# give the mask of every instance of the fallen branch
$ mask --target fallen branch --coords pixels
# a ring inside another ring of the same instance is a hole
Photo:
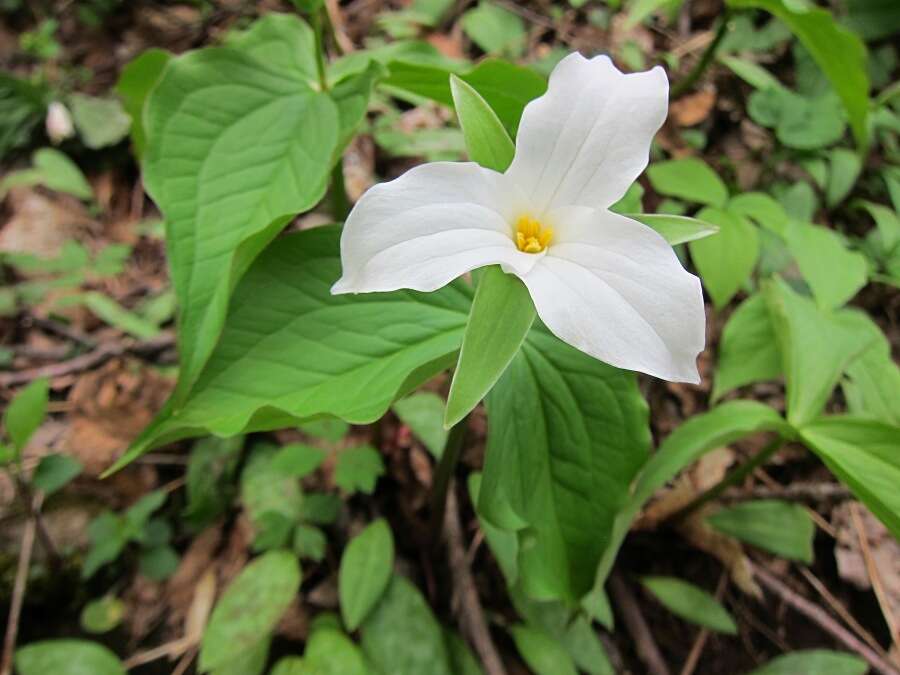
[[[651,675],[670,675],[670,671],[653,638],[635,597],[622,578],[616,571],[609,578],[608,586],[616,607],[621,614],[626,627],[634,642],[638,655],[647,668],[647,672]]]
[[[477,652],[488,675],[506,675],[506,670],[491,638],[490,633],[467,560],[462,529],[460,522],[458,505],[453,483],[447,493],[444,523],[445,540],[447,545],[450,569],[459,606],[459,619],[461,631]]]
[[[119,341],[104,343],[91,351],[60,363],[9,373],[0,373],[0,389],[24,384],[40,378],[51,379],[85,371],[100,365],[112,358],[127,353],[145,356],[157,353],[175,345],[174,335],[170,333],[161,333],[160,335],[144,340],[137,340],[126,338]]]
[[[870,664],[875,671],[884,675],[900,675],[900,671],[842,626],[823,609],[791,589],[767,570],[759,565],[751,564],[751,568],[758,580],[771,592],[796,611],[812,621],[848,648],[856,652]]]

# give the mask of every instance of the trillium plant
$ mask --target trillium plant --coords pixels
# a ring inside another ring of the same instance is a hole
[[[124,73],[118,90],[138,121],[131,130],[145,187],[162,212],[177,310],[178,382],[167,404],[110,472],[160,445],[200,436],[228,437],[315,424],[370,425],[391,414],[403,420],[431,451],[435,465],[430,512],[438,537],[450,485],[467,494],[520,613],[552,607],[569,627],[577,616],[607,624],[606,581],[630,525],[654,493],[703,454],[754,434],[767,434],[769,442],[684,509],[693,513],[791,441],[814,452],[896,535],[900,532],[897,492],[895,365],[880,329],[865,314],[845,306],[866,281],[865,266],[837,235],[762,193],[731,194],[731,170],[714,171],[697,157],[671,159],[654,139],[666,120],[671,92],[664,68],[623,73],[606,54],[569,53],[545,76],[536,70],[492,57],[476,63],[449,60],[425,42],[403,41],[327,59],[328,21],[320,2],[298,2],[309,17],[270,13],[216,46],[174,56],[156,49],[139,57]],[[469,161],[421,162],[348,198],[342,159],[358,134],[378,131],[368,114],[390,101],[452,109]],[[858,150],[841,149],[840,161],[856,161],[869,143],[865,114],[818,39],[843,44],[847,37],[824,10],[795,10],[774,0],[730,0],[728,6],[767,8],[794,31],[837,91]],[[693,385],[702,410],[673,431],[661,428],[655,450],[645,392],[682,389],[658,380]],[[769,380],[784,385],[783,407],[739,398],[742,387]],[[726,324],[718,343],[705,350],[706,302]],[[797,262],[790,271],[761,263],[762,242]],[[645,213],[642,196],[652,187],[652,204],[670,199],[666,213]],[[876,210],[880,233],[872,248],[892,242],[885,214]],[[839,385],[848,411],[828,404]],[[700,74],[692,73],[673,88],[689,89]],[[350,613],[355,627],[367,606]],[[821,270],[856,270],[841,277]],[[857,53],[848,42],[841,59]],[[467,447],[467,472],[458,461]],[[736,297],[741,305],[720,313]]]

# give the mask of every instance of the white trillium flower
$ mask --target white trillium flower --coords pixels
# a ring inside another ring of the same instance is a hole
[[[403,290],[434,291],[474,268],[496,264],[525,282],[541,321],[561,340],[606,363],[673,381],[700,382],[695,360],[705,343],[705,314],[700,281],[683,268],[670,245],[654,229],[609,210],[647,166],[651,141],[667,115],[668,81],[662,68],[625,75],[605,55],[587,59],[575,52],[562,60],[552,72],[547,93],[527,105],[521,119],[513,162],[503,175],[473,163],[437,162],[417,166],[395,180],[375,186],[362,196],[348,217],[341,238],[342,277],[332,288],[333,294]]]

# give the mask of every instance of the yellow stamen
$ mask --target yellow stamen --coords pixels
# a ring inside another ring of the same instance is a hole
[[[521,217],[516,221],[515,236],[515,241],[517,248],[521,251],[529,253],[538,253],[546,249],[553,237],[553,229],[543,225],[535,219],[526,215]]]

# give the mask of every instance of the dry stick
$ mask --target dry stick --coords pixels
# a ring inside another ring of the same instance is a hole
[[[861,656],[879,673],[883,675],[900,675],[900,671],[842,626],[823,609],[794,591],[761,566],[750,563],[751,569],[756,577],[766,588],[779,597],[796,611],[808,618],[851,650],[855,651]]]
[[[0,675],[11,675],[20,617],[23,604],[31,558],[35,542],[36,528],[36,519],[33,515],[25,522],[20,553],[13,590],[4,642],[4,650],[2,660],[0,664]],[[39,506],[39,501],[34,504],[32,515]]]
[[[457,499],[452,484],[447,494],[444,527],[449,559],[450,568],[455,588],[458,594],[460,615],[460,628],[477,652],[488,675],[507,675],[504,666],[490,635],[473,577],[466,558],[466,552],[460,520]]]
[[[874,562],[869,543],[859,510],[859,502],[851,502],[850,509],[852,519],[855,527],[869,578],[879,604],[890,632],[892,642],[896,645],[900,645],[900,630],[891,609],[890,602],[884,589],[880,573]]]
[[[853,493],[845,486],[835,483],[795,483],[789,485],[777,486],[761,485],[755,486],[749,490],[742,490],[738,488],[732,488],[722,495],[722,501],[745,501],[753,499],[767,499],[774,498],[792,501],[806,501],[817,502],[839,501],[849,499]]]
[[[636,599],[622,578],[616,571],[610,576],[608,584],[610,592],[621,614],[627,629],[634,641],[638,655],[646,666],[650,675],[670,675],[670,671],[653,639],[652,634],[642,614]]]
[[[43,377],[51,379],[88,370],[97,366],[112,358],[126,353],[147,354],[158,352],[175,344],[174,336],[169,333],[162,333],[154,338],[138,341],[128,338],[115,342],[105,343],[93,350],[69,360],[59,363],[16,372],[0,374],[0,388],[4,388],[24,384]]]
[[[887,659],[887,653],[884,649],[866,629],[858,623],[858,622],[840,602],[810,570],[802,565],[797,567],[806,580],[823,598],[835,613],[863,640],[881,656]]]
[[[696,669],[710,633],[709,628],[703,628],[698,635],[681,670],[680,675],[692,675]],[[723,570],[716,588],[715,596],[717,600],[721,601],[724,592],[727,585],[728,575],[727,570]]]

